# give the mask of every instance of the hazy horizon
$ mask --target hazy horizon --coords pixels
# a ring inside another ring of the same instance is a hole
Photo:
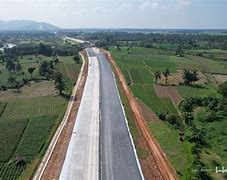
[[[175,29],[227,29],[227,18],[225,18],[225,11],[227,8],[227,2],[224,0],[127,0],[125,1],[115,0],[40,0],[0,0],[0,20],[6,21],[13,20],[32,20],[42,22],[50,23],[64,29],[97,29]]]

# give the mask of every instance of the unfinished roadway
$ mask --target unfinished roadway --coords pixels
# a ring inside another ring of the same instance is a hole
[[[87,79],[84,90],[70,142],[67,151],[66,156],[60,176],[60,179],[65,180],[73,179],[82,180],[96,180],[100,179],[107,180],[138,180],[143,179],[142,173],[128,126],[123,107],[119,95],[113,72],[109,63],[103,53],[94,47],[93,49],[87,49],[89,62],[88,73]]]
[[[89,56],[89,63],[87,79],[85,85],[83,94],[73,130],[67,151],[65,160],[62,169],[60,176],[60,179],[67,180],[75,180],[73,179],[81,180],[79,179],[94,180],[99,179],[99,117],[99,66],[97,57],[88,52]]]

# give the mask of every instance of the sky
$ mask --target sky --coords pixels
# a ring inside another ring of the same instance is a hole
[[[8,21],[9,20],[33,20],[50,23],[63,28],[135,28],[174,29],[227,29],[227,0],[0,0],[0,20]]]

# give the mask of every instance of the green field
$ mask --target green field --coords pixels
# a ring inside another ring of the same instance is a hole
[[[171,71],[175,72],[177,67],[174,63],[170,63],[167,55],[160,55],[161,51],[157,51],[153,49],[139,48],[134,48],[130,49],[130,54],[127,54],[126,48],[122,48],[122,50],[118,51],[115,49],[111,49],[111,52],[118,65],[121,69],[135,96],[137,97],[147,105],[156,113],[166,112],[176,114],[177,111],[172,102],[170,98],[161,98],[157,96],[153,87],[154,83],[154,79],[153,75],[154,71],[159,70],[164,71],[167,66]],[[153,54],[151,54],[154,53],[154,57]]]
[[[31,178],[32,174],[45,152],[53,135],[64,115],[67,105],[68,99],[62,96],[57,96],[54,88],[54,84],[53,80],[47,80],[39,74],[39,66],[42,61],[49,61],[53,58],[40,55],[39,63],[34,55],[25,55],[22,57],[17,57],[22,67],[22,71],[16,74],[14,74],[18,82],[22,82],[24,78],[28,79],[29,83],[24,85],[17,91],[10,89],[6,91],[0,91],[0,179],[8,179],[12,180],[25,177]],[[70,95],[77,78],[82,64],[76,64],[72,56],[59,56],[59,62],[54,68],[62,73],[66,87],[64,92]],[[1,72],[0,77],[0,85],[9,86],[8,81],[9,73],[4,64],[0,64],[0,68]],[[15,160],[17,156],[23,157],[24,163],[20,165],[16,165]],[[30,66],[36,68],[31,77],[27,70]]]
[[[190,86],[178,86],[177,88],[178,92],[182,95],[182,97],[186,98],[187,97],[201,97],[214,96],[218,96],[217,90],[211,85],[213,84],[203,84],[198,87],[194,86],[196,87]]]
[[[82,64],[76,64],[73,59],[73,56],[67,56],[65,57],[60,57],[59,59],[60,63],[57,65],[60,72],[63,74],[65,82],[66,82],[66,86],[68,90],[71,90],[72,87],[76,81],[79,74],[80,69],[81,65]]]
[[[164,151],[170,159],[171,165],[175,168],[178,175],[181,179],[189,179],[192,175],[192,168],[191,166],[193,158],[192,153],[192,146],[190,143],[186,142],[181,142],[180,140],[179,131],[170,126],[168,123],[162,122],[158,122],[156,123],[150,123],[148,124],[151,131],[155,138],[157,138],[157,139],[161,146]]]
[[[13,100],[9,100],[4,111],[0,118],[0,155],[0,177],[3,179],[16,179],[34,159],[38,156],[41,151],[44,151],[47,145],[47,137],[52,134],[54,129],[58,124],[63,116],[66,106],[66,100],[60,96],[56,97],[50,96],[41,97],[22,99]],[[26,164],[22,166],[15,166],[14,160],[17,155],[21,155],[25,158]]]
[[[206,97],[210,96],[215,97],[221,97],[211,79],[208,79],[209,75],[213,73],[220,74],[227,74],[227,62],[214,59],[187,54],[183,57],[176,57],[173,51],[167,51],[149,48],[133,47],[128,50],[122,46],[120,51],[114,48],[110,49],[111,54],[123,73],[127,82],[135,97],[141,100],[157,114],[163,113],[174,114],[178,114],[180,113],[178,109],[172,102],[170,98],[160,98],[156,93],[154,89],[154,72],[158,70],[162,72],[169,67],[170,73],[174,73],[178,70],[191,69],[195,69],[200,71],[206,75],[207,81],[205,84],[196,85],[192,86],[178,85],[177,90],[183,98],[194,97]],[[167,155],[171,163],[175,169],[180,179],[188,180],[194,178],[193,167],[194,155],[192,151],[194,144],[187,141],[180,141],[180,130],[175,128],[167,122],[159,121],[161,122],[153,122],[151,121],[147,123],[152,133],[156,138]],[[214,168],[214,161],[219,163],[219,165],[226,165],[227,156],[226,155],[227,145],[224,141],[226,134],[226,130],[220,126],[224,126],[227,127],[226,120],[221,120],[223,121],[214,122],[207,124],[202,124],[200,127],[198,123],[195,125],[199,128],[204,128],[208,132],[205,140],[209,143],[210,147],[203,150],[200,156],[200,160],[204,163],[206,168]],[[213,173],[209,173],[210,176],[217,179],[218,177]]]
[[[39,55],[40,58],[37,62],[35,55],[26,55],[22,57],[18,57],[20,63],[22,67],[22,71],[16,74],[15,73],[16,80],[21,83],[23,82],[23,79],[27,79],[28,81],[31,79],[42,80],[43,78],[39,73],[39,69],[40,63],[44,61],[48,61],[48,62],[52,60],[52,57],[42,56],[44,55]],[[66,91],[70,92],[73,85],[76,80],[80,70],[81,64],[76,64],[74,60],[73,61],[73,56],[59,56],[59,62],[55,68],[59,70],[63,75],[64,79],[66,83]],[[5,64],[1,63],[0,64],[0,69],[1,73],[0,78],[0,86],[3,85],[8,87],[9,86],[8,79],[10,75],[7,69],[5,68]],[[32,67],[36,68],[33,73],[32,78],[27,69]]]

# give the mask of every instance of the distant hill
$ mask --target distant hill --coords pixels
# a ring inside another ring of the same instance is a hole
[[[28,20],[13,20],[11,21],[0,21],[0,30],[31,30],[59,30],[60,28],[48,23],[34,21]]]

